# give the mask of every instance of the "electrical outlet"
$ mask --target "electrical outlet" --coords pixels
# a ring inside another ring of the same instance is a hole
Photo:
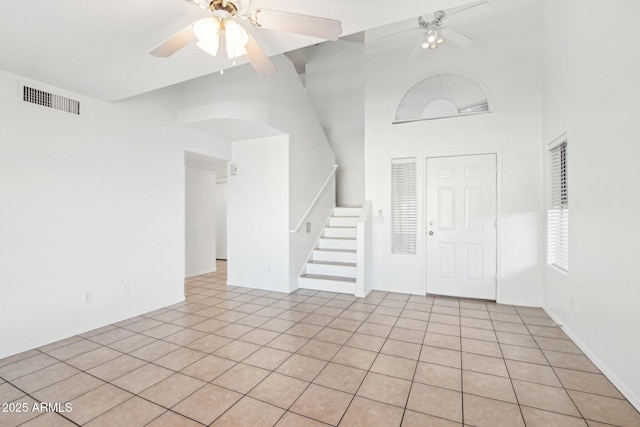
[[[84,295],[84,300],[83,300],[85,304],[91,303],[92,301],[92,293],[90,292],[86,292]]]
[[[123,294],[126,295],[130,294],[131,292],[131,285],[128,283],[127,283],[123,285]]]

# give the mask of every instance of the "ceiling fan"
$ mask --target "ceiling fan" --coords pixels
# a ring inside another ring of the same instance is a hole
[[[277,71],[270,59],[252,35],[252,31],[256,28],[273,29],[330,40],[337,40],[342,32],[342,25],[340,21],[325,18],[251,7],[251,0],[185,0],[209,12],[213,15],[197,21],[177,33],[150,51],[151,55],[158,57],[168,57],[190,44],[194,44],[206,52],[220,58],[224,62],[246,54],[249,61],[258,74],[263,77],[269,77]]]
[[[491,10],[491,5],[487,2],[479,2],[466,7],[454,9],[450,11],[438,11],[432,14],[420,16],[418,19],[418,27],[385,36],[381,38],[393,37],[408,31],[414,31],[418,30],[423,32],[415,49],[413,56],[424,49],[437,49],[443,42],[448,41],[455,45],[465,48],[469,47],[473,43],[473,39],[463,34],[448,26],[449,21],[463,19],[479,15]]]

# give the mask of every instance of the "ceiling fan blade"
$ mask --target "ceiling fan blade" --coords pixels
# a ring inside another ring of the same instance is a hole
[[[257,26],[275,30],[279,30],[334,41],[338,39],[342,33],[342,23],[339,21],[325,18],[263,9],[258,9],[253,14],[253,21]]]
[[[420,31],[424,31],[424,29],[420,27],[415,27],[413,28],[407,29],[396,32],[382,36],[378,38],[378,41],[380,41],[400,36],[407,33],[408,32],[422,30]]]
[[[262,48],[251,34],[249,34],[249,39],[245,47],[249,61],[257,73],[262,77],[269,77],[275,74],[277,70]]]
[[[446,18],[452,18],[456,20],[469,18],[483,14],[491,10],[492,6],[487,2],[484,2],[477,4],[451,12],[446,14]]]
[[[450,28],[446,28],[442,27],[441,31],[445,41],[450,42],[460,47],[464,48],[468,48],[473,43],[473,39],[472,39],[465,35],[460,33],[457,31]]]
[[[189,26],[180,31],[169,38],[149,52],[152,55],[158,57],[168,57],[174,54],[179,50],[190,44],[197,42],[192,26],[190,24]]]

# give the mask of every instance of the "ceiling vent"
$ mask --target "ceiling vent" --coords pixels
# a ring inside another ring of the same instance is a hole
[[[78,115],[80,114],[80,102],[78,101],[48,92],[29,87],[25,85],[26,86],[22,86],[22,100],[25,102],[50,108]]]
[[[403,97],[398,106],[393,124],[452,117],[492,112],[492,103],[488,92],[480,82],[463,74],[452,72],[438,72],[422,80],[409,89]]]

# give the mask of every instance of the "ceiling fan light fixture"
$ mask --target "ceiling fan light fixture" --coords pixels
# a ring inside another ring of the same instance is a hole
[[[229,60],[247,54],[245,47],[249,39],[248,33],[236,22],[224,20],[219,21],[214,18],[205,18],[193,24],[193,30],[195,35],[198,40],[196,46],[213,56],[225,53]],[[220,46],[223,46],[227,49],[223,52]]]

